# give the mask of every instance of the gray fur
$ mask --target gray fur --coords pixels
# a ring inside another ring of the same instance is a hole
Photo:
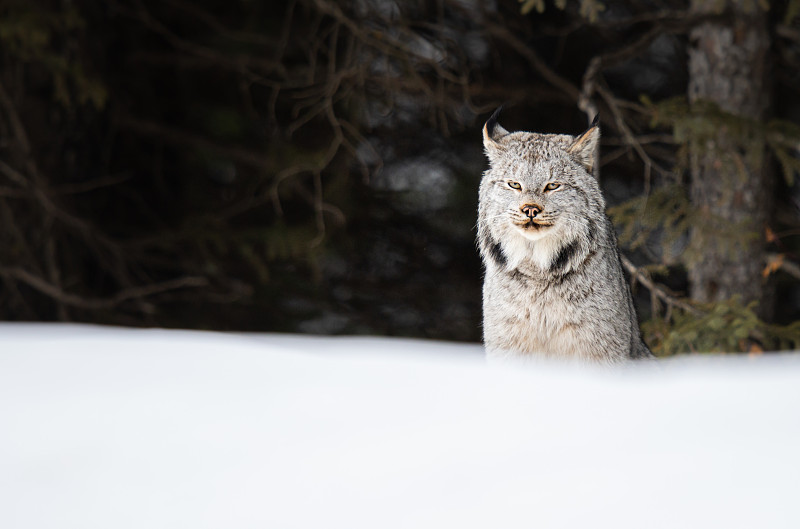
[[[489,357],[515,357],[537,355],[605,364],[617,364],[629,359],[653,356],[641,338],[629,287],[622,271],[613,227],[605,212],[605,202],[592,171],[600,128],[595,124],[581,136],[509,132],[496,123],[496,112],[484,127],[484,146],[491,165],[481,180],[479,196],[478,243],[485,267],[483,297],[485,346]],[[545,190],[548,184],[561,184],[555,189]]]

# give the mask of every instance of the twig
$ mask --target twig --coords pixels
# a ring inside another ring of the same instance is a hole
[[[666,288],[657,284],[650,278],[648,274],[637,267],[628,259],[623,255],[619,255],[623,266],[635,280],[644,286],[667,305],[677,307],[685,311],[698,316],[703,315],[703,312],[682,299],[676,297],[668,292]]]
[[[6,163],[2,160],[0,160],[0,172],[4,175],[9,179],[22,187],[27,187],[28,182],[26,177],[21,173]]]
[[[90,192],[102,188],[116,185],[131,179],[131,175],[127,174],[119,174],[83,182],[78,182],[60,185],[52,189],[56,195],[77,194]]]
[[[287,73],[280,62],[268,60],[256,55],[244,54],[231,54],[221,53],[215,50],[181,38],[150,14],[142,2],[137,2],[138,9],[132,9],[118,5],[117,11],[126,16],[137,19],[149,29],[165,38],[175,48],[194,56],[199,57],[220,68],[233,70],[249,76],[254,79],[263,80],[267,84],[267,80],[264,75],[276,74],[285,78]]]
[[[504,41],[508,44],[524,58],[528,61],[533,68],[547,81],[561,90],[571,99],[577,102],[580,99],[581,93],[577,86],[564,77],[558,74],[545,63],[532,48],[527,45],[504,26],[491,22],[487,22],[486,26],[489,34]]]
[[[669,177],[673,174],[662,167],[651,158],[645,151],[641,144],[637,141],[635,136],[626,122],[622,113],[616,104],[616,100],[610,92],[603,87],[598,85],[595,89],[606,103],[614,116],[615,122],[618,128],[627,142],[635,151],[644,163],[655,169],[665,177]]]
[[[121,127],[141,134],[159,139],[167,143],[192,147],[202,151],[210,151],[244,165],[259,169],[275,170],[275,159],[247,149],[221,145],[209,139],[196,135],[155,122],[128,116],[124,116],[119,119],[117,123]]]
[[[203,277],[185,277],[154,284],[123,289],[113,296],[106,298],[92,298],[70,293],[38,276],[24,269],[16,267],[0,267],[0,273],[4,278],[17,280],[63,304],[86,310],[101,310],[113,308],[126,301],[143,298],[168,291],[184,288],[195,288],[207,286],[209,281]]]

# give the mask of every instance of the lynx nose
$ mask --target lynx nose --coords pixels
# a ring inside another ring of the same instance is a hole
[[[540,206],[533,204],[526,204],[521,207],[521,211],[529,218],[532,219],[536,217],[542,210]]]

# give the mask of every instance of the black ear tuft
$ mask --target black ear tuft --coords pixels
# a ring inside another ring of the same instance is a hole
[[[591,123],[590,128],[594,127],[599,126],[599,114],[596,114]]]
[[[503,109],[503,105],[500,105],[493,113],[487,121],[485,125],[485,129],[489,137],[492,137],[495,128],[497,124],[497,120],[502,109]]]

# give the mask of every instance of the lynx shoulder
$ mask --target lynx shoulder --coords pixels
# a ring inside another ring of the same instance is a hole
[[[485,268],[483,292],[483,331],[487,354],[491,357],[539,355],[606,364],[620,363],[632,358],[653,356],[641,338],[630,290],[623,274],[612,224],[605,213],[605,201],[592,170],[600,133],[596,122],[580,136],[507,131],[496,123],[499,108],[483,128],[484,146],[491,165],[481,179],[479,195],[478,244]]]

